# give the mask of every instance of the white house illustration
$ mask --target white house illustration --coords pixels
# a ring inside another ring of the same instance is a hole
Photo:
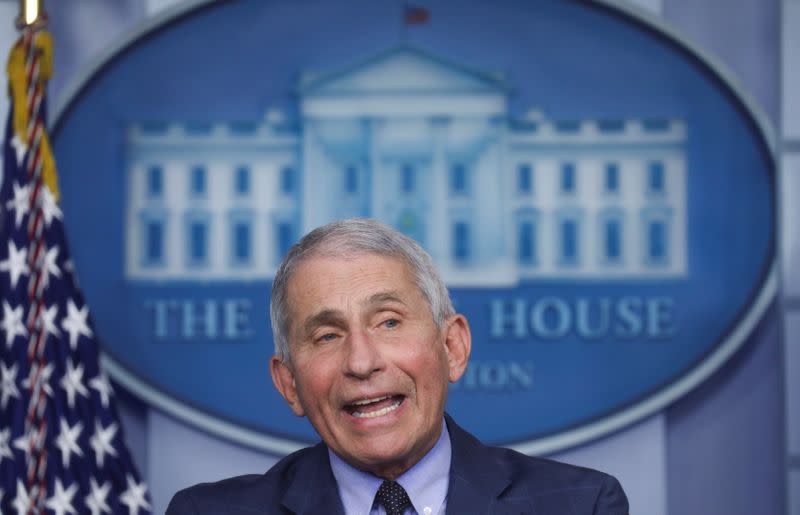
[[[258,122],[200,124],[183,122],[143,123],[128,127],[126,142],[128,179],[126,273],[129,280],[226,280],[271,278],[283,254],[300,235],[323,223],[351,216],[377,217],[416,239],[432,254],[450,285],[504,285],[535,278],[618,279],[678,278],[687,274],[685,123],[681,119],[551,120],[537,110],[513,119],[508,110],[509,86],[502,77],[470,69],[415,48],[404,46],[387,51],[359,64],[329,74],[303,74],[297,85],[299,119],[291,119],[272,109]]]

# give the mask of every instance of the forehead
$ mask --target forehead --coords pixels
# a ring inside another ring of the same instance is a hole
[[[336,304],[344,301],[357,302],[384,291],[421,295],[409,266],[401,258],[373,253],[363,253],[346,256],[336,256],[320,255],[311,256],[298,263],[287,284],[286,297],[293,318],[304,314],[297,311],[313,310],[324,308],[328,304]]]

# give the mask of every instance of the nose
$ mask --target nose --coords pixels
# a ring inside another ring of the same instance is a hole
[[[343,364],[345,375],[362,380],[368,379],[375,373],[383,369],[384,365],[384,361],[379,348],[366,331],[359,330],[351,332],[348,336],[346,344],[346,353]]]

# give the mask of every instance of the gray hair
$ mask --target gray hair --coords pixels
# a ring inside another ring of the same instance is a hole
[[[290,325],[287,292],[288,283],[298,265],[306,259],[316,256],[349,257],[364,254],[376,254],[398,259],[407,265],[414,278],[415,284],[427,302],[435,324],[442,330],[447,319],[455,313],[446,285],[440,276],[430,255],[416,242],[392,227],[373,219],[355,218],[339,221],[314,229],[292,246],[278,268],[271,291],[270,314],[276,354],[286,362],[289,358],[288,332]]]

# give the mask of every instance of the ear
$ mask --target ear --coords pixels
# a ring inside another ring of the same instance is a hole
[[[287,363],[275,354],[270,361],[270,370],[273,382],[279,392],[287,402],[294,413],[298,416],[305,416],[304,410],[297,394],[295,379],[291,365]]]
[[[471,333],[467,319],[462,314],[456,314],[449,318],[446,323],[445,332],[445,349],[447,354],[448,366],[448,380],[453,383],[459,380],[465,371],[471,350]]]

